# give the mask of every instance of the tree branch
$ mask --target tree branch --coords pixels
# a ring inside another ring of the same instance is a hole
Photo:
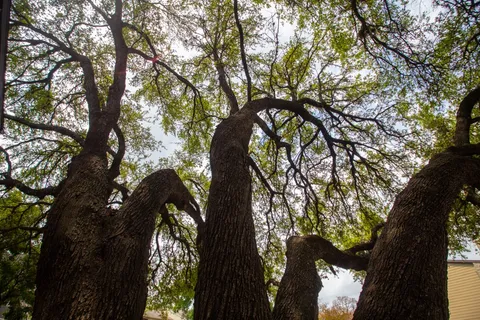
[[[384,227],[385,223],[383,222],[375,226],[371,231],[371,237],[369,241],[367,242],[358,244],[344,251],[348,253],[355,254],[361,251],[372,250],[378,238],[378,231],[382,228]]]
[[[83,138],[80,135],[73,131],[64,127],[53,125],[34,123],[19,117],[14,116],[9,114],[4,114],[5,118],[19,123],[27,126],[33,129],[56,132],[69,137],[76,141],[79,145],[83,147],[85,142]],[[106,151],[110,154],[115,158],[117,156],[116,152],[109,147]],[[123,159],[123,154],[122,157]]]
[[[359,271],[362,270],[366,270],[368,265],[368,258],[364,257],[357,256],[344,251],[338,249],[329,241],[319,236],[315,235],[310,235],[306,236],[301,236],[312,249],[314,255],[313,259],[317,260],[321,259],[330,264],[339,267],[346,269],[351,269]]]
[[[219,83],[222,90],[225,94],[229,103],[230,107],[230,114],[234,114],[234,113],[238,112],[239,108],[237,99],[231,87],[228,83],[225,69],[224,65],[218,56],[215,50],[214,53],[215,66],[217,71]]]
[[[123,201],[127,200],[129,196],[130,190],[124,186],[115,181],[112,181],[111,183],[113,187],[119,191],[122,195],[122,197]]]
[[[0,233],[6,233],[17,230],[31,231],[33,232],[42,233],[47,229],[44,227],[40,227],[42,228],[37,227],[19,226],[15,227],[9,228],[0,228]]]
[[[10,176],[11,174],[12,168],[12,164],[10,159],[10,155],[8,153],[4,148],[0,146],[0,151],[2,151],[3,152],[5,156],[5,160],[7,164],[7,171],[4,173],[0,173],[3,175]]]
[[[51,125],[35,123],[29,121],[22,118],[18,117],[8,114],[4,114],[5,118],[19,123],[27,126],[31,128],[36,129],[47,131],[51,131],[56,132],[69,137],[76,141],[80,146],[84,146],[84,141],[82,137],[73,131],[64,127],[59,126],[55,125]]]
[[[234,12],[236,24],[237,28],[239,32],[239,40],[241,57],[242,63],[246,78],[247,82],[247,97],[248,101],[252,101],[252,83],[251,78],[249,72],[246,56],[244,40],[244,35],[243,28],[240,21],[239,17],[238,8],[238,0],[234,0]]]
[[[41,29],[36,27],[29,23],[25,23],[20,21],[12,20],[15,25],[21,26],[27,28],[44,37],[54,42],[56,45],[44,41],[44,43],[60,50],[71,56],[73,60],[80,62],[85,78],[84,83],[84,87],[86,91],[86,98],[89,108],[89,117],[91,120],[99,114],[100,106],[98,91],[95,81],[94,69],[90,60],[87,56],[82,55],[72,48],[68,46],[57,37]],[[27,22],[28,18],[22,16]],[[21,16],[20,13],[16,12],[17,15]]]
[[[133,48],[129,48],[128,51],[131,54],[135,54],[155,64],[157,64],[161,66],[176,77],[177,79],[183,83],[193,91],[195,95],[199,97],[200,95],[198,89],[188,80],[179,74],[165,63],[163,61],[159,60],[158,56],[154,56],[152,57],[137,49]]]
[[[25,194],[37,197],[40,199],[42,199],[49,195],[56,196],[60,192],[63,185],[63,180],[58,186],[52,186],[41,189],[34,189],[26,185],[20,181],[12,178],[8,175],[4,174],[5,179],[0,180],[0,184],[6,187],[7,189],[16,188]]]
[[[471,116],[472,111],[474,106],[480,101],[480,86],[478,86],[468,93],[461,102],[457,111],[456,118],[456,125],[454,139],[454,146],[459,147],[470,144],[470,127],[473,122]]]
[[[120,173],[120,166],[122,161],[125,154],[125,138],[122,131],[118,125],[116,122],[113,128],[118,140],[118,149],[113,158],[113,160],[111,166],[109,170],[109,178],[112,182]]]
[[[145,219],[149,219],[149,214],[153,214],[159,211],[165,203],[172,203],[180,210],[185,211],[196,222],[199,229],[199,234],[203,230],[204,222],[201,216],[199,206],[174,170],[170,169],[164,169],[155,172],[144,178],[124,204],[117,214],[118,219],[120,226],[114,231],[118,234],[125,232],[127,227],[140,227]]]

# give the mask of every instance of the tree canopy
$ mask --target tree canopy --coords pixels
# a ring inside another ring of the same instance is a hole
[[[176,191],[156,212],[148,260],[149,305],[153,308],[191,309],[202,251],[201,233],[210,231],[205,213],[213,208],[214,179],[212,154],[228,144],[224,141],[212,143],[218,129],[237,115],[236,126],[246,125],[251,116],[254,125],[250,138],[236,131],[225,131],[249,149],[244,158],[225,150],[245,163],[251,176],[250,201],[257,248],[270,302],[274,301],[285,266],[286,241],[292,236],[316,235],[361,258],[372,248],[396,197],[411,177],[435,154],[453,145],[454,137],[457,147],[479,143],[479,108],[471,108],[463,116],[459,108],[468,96],[477,105],[479,83],[480,3],[473,1],[356,1],[200,1],[98,0],[76,1],[52,0],[14,0],[12,4],[7,57],[5,127],[1,142],[0,265],[0,304],[10,304],[12,319],[33,305],[34,276],[48,219],[55,220],[59,195],[71,186],[70,178],[86,161],[81,157],[88,153],[105,155],[103,162],[109,173],[102,188],[103,205],[106,217],[123,217],[130,197],[143,191],[139,186],[162,169],[173,169],[189,191]],[[471,184],[458,194],[448,219],[449,249],[460,253],[466,239],[479,239],[479,195]],[[178,145],[169,157],[159,155],[165,135],[175,136]],[[314,262],[321,272],[335,272],[334,263],[326,259]],[[462,135],[461,120],[466,119],[467,135]]]

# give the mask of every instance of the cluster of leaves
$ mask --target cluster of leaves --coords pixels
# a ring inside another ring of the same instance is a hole
[[[8,310],[4,315],[4,319],[24,319],[26,314],[31,312],[34,299],[36,266],[38,261],[40,250],[40,238],[42,231],[42,222],[44,216],[43,210],[51,204],[47,202],[40,203],[32,201],[17,191],[12,191],[5,197],[0,200],[0,305],[8,305]]]

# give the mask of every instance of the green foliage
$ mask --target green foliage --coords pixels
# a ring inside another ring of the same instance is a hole
[[[45,205],[36,206],[36,204],[27,202],[28,198],[22,197],[21,193],[17,191],[8,192],[8,196],[0,200],[0,230],[1,234],[0,241],[0,305],[8,305],[8,312],[4,314],[5,319],[25,319],[25,315],[31,314],[34,300],[36,265],[38,261],[40,250],[40,236],[41,220],[44,216],[39,209]],[[27,227],[25,230],[21,227]]]
[[[322,106],[305,105],[306,110],[320,121],[325,130],[288,111],[269,110],[258,115],[280,139],[275,141],[259,128],[255,126],[248,153],[259,169],[252,171],[252,196],[258,245],[267,279],[278,280],[282,274],[286,239],[293,234],[320,234],[344,249],[369,240],[372,228],[385,219],[396,195],[414,173],[434,154],[452,145],[456,108],[465,94],[479,84],[477,11],[468,5],[461,7],[446,1],[437,1],[435,21],[425,13],[415,13],[409,1],[271,1],[239,1],[238,15],[243,29],[244,46],[252,90],[252,99],[267,97],[295,100],[312,98]],[[159,168],[174,168],[205,212],[211,175],[207,157],[215,127],[230,114],[231,99],[219,83],[220,74],[241,109],[248,100],[247,91],[248,82],[241,56],[240,34],[231,0],[201,1],[168,0],[161,3],[146,1],[123,1],[123,36],[128,48],[143,52],[144,56],[130,53],[127,68],[127,89],[122,99],[119,126],[125,136],[126,152],[116,182],[132,190],[148,174]],[[3,175],[8,174],[34,189],[57,185],[66,177],[71,159],[80,153],[90,123],[85,94],[85,75],[80,63],[65,60],[69,57],[58,41],[92,61],[100,104],[103,109],[115,75],[113,71],[116,56],[112,34],[101,14],[87,1],[30,1],[14,0],[8,58],[6,112],[32,123],[63,127],[73,132],[75,137],[52,130],[42,130],[14,121],[7,120],[1,165]],[[170,208],[169,219],[159,219],[151,257],[150,307],[191,311],[197,261],[195,224],[185,214]],[[31,305],[35,262],[38,257],[39,233],[22,229],[2,231],[1,277],[2,299],[9,292],[12,315]],[[0,228],[42,227],[47,206],[8,188],[0,200]],[[450,220],[451,250],[461,251],[463,239],[478,237],[478,210],[460,200]],[[152,159],[151,155],[163,147],[158,133],[173,135],[180,147],[167,158]],[[113,131],[110,136],[110,164],[121,143]],[[108,14],[113,14],[114,0],[92,1]],[[113,192],[109,205],[122,206],[121,195]],[[480,142],[480,130],[476,126],[471,131],[472,143]],[[279,141],[290,146],[278,148]],[[327,272],[327,265],[321,264],[322,272]],[[268,288],[273,299],[275,287]]]

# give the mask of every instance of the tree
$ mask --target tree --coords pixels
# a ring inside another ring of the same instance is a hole
[[[320,307],[319,320],[349,320],[353,319],[353,313],[355,309],[356,305],[356,299],[345,296],[340,296],[335,299],[330,307],[324,303]]]
[[[462,11],[439,27],[443,33],[439,41],[420,34],[439,31],[401,5],[388,2],[288,2],[267,10],[268,2],[209,1],[201,2],[97,1],[17,1],[13,2],[8,60],[6,146],[0,149],[5,161],[1,182],[8,200],[21,191],[15,205],[4,205],[5,215],[17,222],[2,229],[2,234],[16,234],[26,230],[43,236],[37,271],[33,319],[139,319],[145,307],[149,281],[153,292],[178,296],[179,303],[188,306],[195,283],[194,319],[315,319],[318,313],[317,296],[322,285],[316,268],[332,266],[368,271],[354,319],[447,319],[446,282],[447,231],[458,238],[476,228],[446,229],[453,203],[474,202],[478,166],[474,107],[479,101],[477,68],[462,69],[477,64],[476,4],[465,10],[469,19],[461,21]],[[163,129],[178,136],[183,147],[173,159],[163,161],[160,167],[144,162],[146,152],[157,148],[149,129],[142,124],[145,108],[157,106]],[[421,157],[445,148],[414,176],[397,198],[385,224],[385,212],[403,182],[390,172],[411,173],[410,153],[419,147],[426,148]],[[456,118],[455,146],[447,149],[448,131],[423,132],[445,115],[428,108],[461,102]],[[270,286],[280,274],[286,238],[286,269],[276,293]],[[282,39],[280,24],[289,22],[297,28],[290,39]],[[447,55],[450,43],[464,44],[467,55]],[[174,55],[173,47],[193,51],[193,57],[183,60]],[[416,141],[436,136],[437,145],[426,147]],[[445,10],[463,10],[461,5],[445,3]],[[32,218],[22,214],[26,207],[36,207]],[[431,90],[450,85],[437,96]],[[276,298],[271,312],[268,292]],[[475,210],[468,206],[468,215],[475,216]]]

